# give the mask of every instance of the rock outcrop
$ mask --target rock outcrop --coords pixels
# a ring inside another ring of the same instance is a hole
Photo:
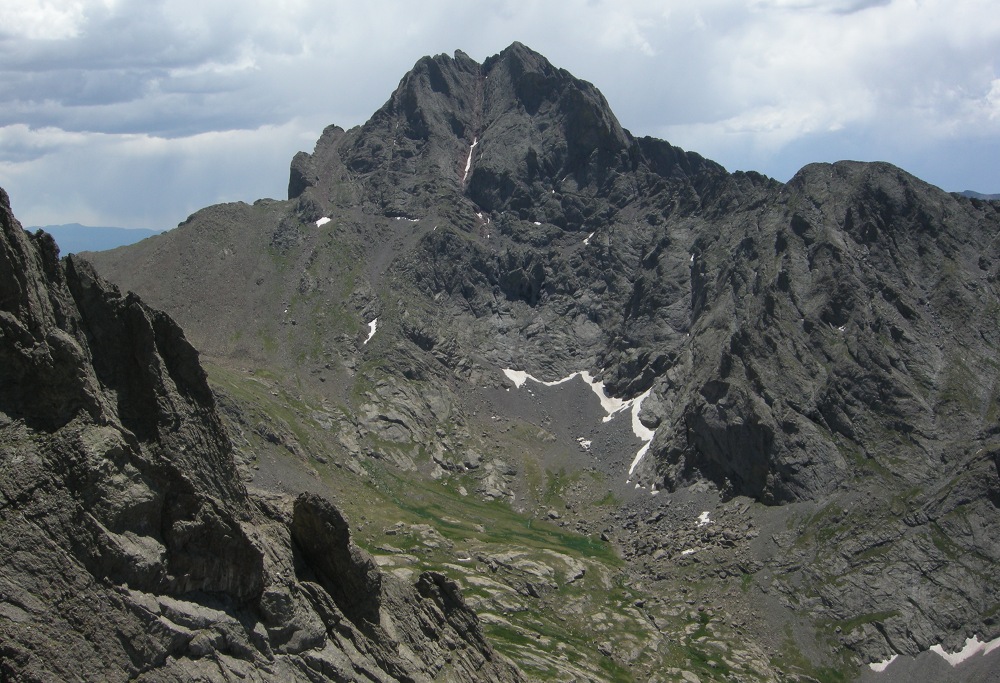
[[[634,451],[621,446],[615,476],[665,493],[697,486],[759,503],[761,519],[785,519],[797,538],[774,533],[755,541],[746,567],[768,567],[777,589],[819,624],[844,624],[838,643],[868,658],[915,652],[948,638],[999,635],[996,611],[1000,585],[987,568],[1000,557],[986,530],[1000,523],[1000,361],[1000,240],[1000,203],[945,193],[888,164],[847,162],[808,165],[787,183],[723,167],[662,141],[635,137],[619,124],[600,92],[517,43],[480,64],[461,53],[422,58],[370,121],[349,131],[327,127],[312,153],[299,153],[292,162],[288,201],[209,207],[169,234],[95,258],[115,279],[175,313],[202,349],[230,362],[281,368],[325,398],[351,408],[336,437],[356,460],[375,455],[405,468],[467,473],[461,458],[485,427],[461,392],[510,388],[499,369],[513,368],[550,381],[587,369],[621,399],[651,393],[638,417],[655,434],[645,457],[626,475]],[[477,485],[493,497],[513,497],[519,451],[500,442],[484,460]],[[654,531],[635,542],[668,559],[683,539]],[[237,336],[249,318],[259,326],[258,335]],[[369,342],[364,333],[377,317],[379,331]],[[537,434],[553,426],[539,415]]]
[[[346,521],[330,501],[306,495],[296,500],[251,495],[243,485],[196,351],[168,315],[148,308],[134,294],[122,295],[75,256],[59,261],[54,241],[45,233],[27,234],[11,214],[7,196],[0,190],[0,676],[4,681],[100,680],[115,681],[249,680],[254,681],[519,680],[519,673],[493,652],[455,587],[439,575],[426,575],[414,586],[385,575],[352,543]]]
[[[909,483],[929,483],[961,452],[968,455],[995,438],[998,412],[995,319],[1000,219],[996,204],[949,195],[887,164],[842,163],[809,165],[785,185],[752,173],[730,174],[716,164],[653,139],[636,139],[620,126],[599,92],[517,43],[478,66],[462,53],[421,59],[382,109],[361,129],[320,139],[315,155],[298,155],[292,167],[310,166],[313,182],[297,188],[298,209],[330,207],[346,171],[372,213],[452,224],[416,229],[416,242],[391,272],[397,291],[412,285],[437,304],[410,339],[423,350],[434,347],[434,338],[457,336],[461,355],[495,367],[515,365],[552,380],[583,368],[600,371],[614,395],[634,396],[651,387],[665,401],[659,431],[640,476],[667,487],[705,476],[730,492],[770,503],[817,499],[874,462]],[[901,469],[888,462],[903,446],[914,454]],[[972,388],[962,378],[981,378]]]

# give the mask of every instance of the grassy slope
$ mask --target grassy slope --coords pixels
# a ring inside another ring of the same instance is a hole
[[[499,428],[486,422],[471,426],[478,439],[502,445],[504,456],[518,463],[519,505],[485,500],[473,493],[482,471],[454,472],[438,479],[392,465],[391,449],[411,450],[409,446],[369,440],[366,445],[377,457],[353,459],[337,439],[351,406],[335,404],[266,372],[236,371],[211,363],[207,366],[214,389],[222,398],[237,445],[257,473],[258,485],[267,486],[270,474],[296,488],[294,472],[310,487],[325,492],[336,500],[351,521],[356,543],[369,550],[386,570],[408,580],[426,569],[440,570],[458,581],[496,647],[519,665],[534,680],[569,680],[644,681],[657,674],[670,680],[689,670],[703,680],[774,680],[779,671],[831,681],[844,680],[853,667],[845,661],[830,669],[811,664],[791,637],[769,654],[756,646],[758,634],[741,630],[726,614],[722,594],[731,602],[744,599],[755,578],[749,574],[707,579],[699,560],[672,563],[668,577],[654,583],[638,582],[614,547],[596,534],[577,534],[566,521],[539,518],[538,510],[561,508],[569,501],[599,518],[617,507],[600,473],[545,470],[543,452],[551,447],[530,424],[514,424]]]

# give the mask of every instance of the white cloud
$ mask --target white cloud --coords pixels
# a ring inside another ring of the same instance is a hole
[[[33,129],[24,124],[16,124],[0,128],[0,149],[4,149],[4,157],[11,161],[23,161],[35,159],[57,151],[66,150],[85,143],[87,139],[86,135],[79,133],[74,133],[55,128],[47,128]]]
[[[1,0],[0,8],[0,35],[31,40],[60,40],[77,36],[85,16],[86,2],[81,1],[69,2],[59,2],[52,0]]]
[[[991,121],[996,121],[1000,120],[1000,78],[991,81],[989,90],[984,98],[984,103],[986,115]]]
[[[768,12],[777,9],[784,9],[824,13],[851,13],[880,6],[890,4],[891,0],[753,0],[749,5],[756,11]]]
[[[15,213],[24,225],[65,224],[67,217],[85,224],[170,229],[192,212],[211,204],[232,201],[252,201],[265,197],[283,199],[286,194],[290,158],[299,148],[312,148],[314,122],[295,120],[281,126],[266,126],[258,129],[211,132],[175,139],[136,134],[74,133],[53,129],[30,130],[22,126],[0,127],[0,148],[18,147],[27,151],[19,159],[0,161],[0,183],[10,194]]]
[[[939,154],[955,137],[1000,136],[1000,128],[989,94],[997,77],[997,55],[1000,50],[1000,20],[985,2],[896,1],[860,2],[829,0],[770,0],[753,3],[749,13],[705,12],[708,43],[697,80],[716,95],[692,98],[698,105],[657,117],[640,114],[645,130],[706,154],[733,168],[754,168],[787,177],[788,167],[777,173],[767,162],[793,147],[815,152],[809,141],[880,140],[868,148],[901,164],[909,148],[918,144]],[[822,155],[827,161],[866,151],[855,147],[850,151],[831,148]],[[989,182],[1000,186],[1000,170],[995,169]],[[650,102],[639,102],[639,111],[654,111]],[[941,176],[931,181],[948,183]],[[811,159],[799,158],[799,166]]]

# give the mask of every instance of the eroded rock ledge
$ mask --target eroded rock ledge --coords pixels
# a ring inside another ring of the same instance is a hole
[[[412,586],[382,573],[368,555],[351,543],[347,521],[330,501],[307,494],[296,500],[250,493],[243,485],[196,351],[169,317],[103,281],[86,262],[72,257],[62,261],[50,236],[26,234],[10,212],[8,196],[0,192],[0,679],[15,681],[90,680],[123,681],[247,680],[260,681],[520,680],[520,674],[490,648],[453,582],[429,573]]]

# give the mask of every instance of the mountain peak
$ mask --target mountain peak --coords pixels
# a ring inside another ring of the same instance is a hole
[[[553,66],[545,57],[519,42],[515,41],[501,52],[486,59],[483,64],[483,69],[487,74],[495,68],[502,67],[510,68],[520,74],[527,73],[539,73],[548,75],[558,72],[569,78],[573,78],[569,73]]]
[[[481,64],[460,54],[421,58],[370,122],[349,131],[328,127],[313,154],[299,154],[293,163],[297,201],[210,208],[162,240],[98,257],[130,290],[161,293],[195,340],[255,385],[267,369],[276,397],[297,396],[303,439],[285,418],[270,420],[255,397],[243,430],[303,461],[332,458],[343,474],[356,473],[372,506],[405,499],[406,511],[453,510],[457,519],[479,495],[617,544],[630,586],[654,586],[641,620],[654,616],[664,643],[626,665],[639,679],[657,675],[682,647],[694,647],[719,620],[707,618],[692,641],[690,604],[703,603],[738,618],[739,630],[709,634],[712,642],[734,642],[726,658],[729,678],[776,680],[808,673],[737,670],[737,651],[784,641],[790,627],[808,654],[829,652],[844,681],[856,676],[850,665],[925,651],[933,642],[955,651],[969,634],[1000,638],[995,611],[1000,547],[982,531],[1000,525],[1000,330],[1000,204],[947,194],[885,163],[810,164],[784,185],[754,173],[735,173],[654,138],[636,139],[621,127],[598,90],[517,43]],[[563,633],[569,623],[597,624],[595,612],[569,611],[540,583],[531,607],[503,609],[512,624],[530,612],[526,633]],[[450,502],[436,509],[428,487],[381,473],[383,467],[440,478]],[[588,376],[631,410],[605,421]],[[567,642],[566,658],[615,651],[615,635],[602,630],[609,644],[595,649],[591,638]],[[534,667],[545,650],[513,650]],[[496,582],[500,564],[478,561]],[[689,592],[697,584],[713,585],[712,594]],[[372,480],[390,489],[370,498]],[[533,617],[554,614],[553,629]],[[375,545],[379,523],[365,530]]]
[[[317,188],[304,200],[312,212],[320,212],[339,196],[360,201],[370,212],[392,216],[418,217],[441,196],[455,196],[473,204],[477,212],[526,211],[529,206],[545,205],[549,222],[564,228],[582,229],[580,210],[567,204],[569,194],[586,189],[599,195],[611,194],[615,176],[642,167],[655,174],[672,179],[709,169],[714,175],[725,170],[691,158],[663,143],[652,145],[634,139],[619,123],[602,93],[592,84],[552,65],[546,58],[517,41],[480,64],[461,51],[420,58],[404,77],[386,103],[359,129],[342,136],[338,129],[325,131],[313,155],[299,154],[292,163],[289,198],[297,198],[311,187]]]

